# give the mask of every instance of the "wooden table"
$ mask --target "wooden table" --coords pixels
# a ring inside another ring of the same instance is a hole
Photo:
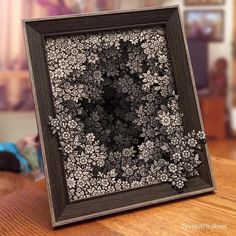
[[[212,157],[214,175],[215,175],[217,190],[215,194],[209,194],[165,204],[161,204],[154,206],[98,219],[53,230],[51,226],[47,194],[45,182],[41,181],[31,186],[8,195],[0,199],[0,235],[13,236],[23,236],[34,235],[39,236],[44,235],[87,236],[109,236],[124,235],[137,236],[142,235],[149,236],[162,235],[160,236],[184,235],[188,236],[215,235],[223,235],[232,236],[236,235],[236,161]]]
[[[28,174],[30,175],[25,176],[21,174],[19,174],[8,172],[0,172],[0,198],[13,192],[22,188],[31,185],[33,182],[34,184],[34,179],[33,175]],[[0,210],[1,212],[1,207]]]

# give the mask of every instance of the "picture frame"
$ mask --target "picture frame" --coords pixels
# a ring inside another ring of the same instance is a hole
[[[185,0],[185,5],[188,6],[200,6],[215,5],[223,5],[225,4],[225,0]]]
[[[128,11],[121,11],[53,17],[43,19],[23,20],[24,33],[35,102],[36,115],[43,157],[52,223],[54,227],[128,210],[214,191],[214,184],[208,151],[204,135],[196,88],[178,6],[165,7]],[[159,102],[158,106],[149,109],[146,119],[152,119],[156,132],[154,136],[140,128],[142,112],[144,95],[138,93],[150,93],[144,91],[153,91],[156,95],[151,94],[147,100]],[[67,64],[62,63],[62,57],[68,62],[68,57],[62,53],[68,51],[71,56],[72,50],[76,57],[76,74],[72,76],[74,69]],[[174,145],[174,138],[167,142],[171,136],[166,135],[168,125],[170,133],[181,136]],[[164,96],[169,96],[169,106],[172,110],[172,116],[167,112],[167,100]],[[158,41],[160,48],[156,46],[150,51],[154,41]],[[160,83],[162,78],[165,82],[159,89],[155,83]],[[97,86],[103,90],[94,90],[95,77]],[[149,114],[158,111],[158,117]],[[150,82],[155,76],[160,80]],[[62,70],[62,64],[70,67]],[[62,78],[71,81],[64,84]],[[69,145],[70,140],[72,136],[74,144]],[[138,61],[138,66],[134,66],[133,61]],[[132,89],[127,89],[128,84],[132,84]],[[75,96],[71,86],[75,86]],[[140,49],[140,44],[147,50]],[[116,135],[126,137],[119,139]],[[96,72],[94,68],[99,69],[100,73]],[[73,103],[71,95],[76,99]],[[176,130],[170,130],[172,125]],[[134,59],[133,52],[137,52]],[[75,171],[79,176],[75,178]],[[59,83],[63,90],[58,88]],[[129,82],[123,81],[125,77]],[[161,129],[165,135],[160,134]],[[135,91],[131,96],[130,91]]]
[[[222,10],[188,10],[184,12],[185,24],[185,29],[188,40],[208,41],[211,42],[222,42],[224,39],[224,11]]]

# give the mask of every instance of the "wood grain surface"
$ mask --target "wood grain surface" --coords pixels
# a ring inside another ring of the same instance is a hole
[[[196,236],[209,235],[222,235],[231,236],[236,235],[236,161],[213,157],[212,160],[217,189],[215,194],[209,194],[183,200],[176,201],[166,204],[159,204],[151,207],[135,210],[120,214],[116,214],[109,217],[104,217],[99,219],[71,225],[55,229],[51,228],[51,223],[45,182],[41,181],[26,188],[1,198],[0,201],[0,236],[7,236],[34,235],[39,236],[43,235],[90,236],[114,236],[119,235],[136,236],[143,235],[148,236],[159,235],[163,236],[176,235]],[[201,227],[201,224],[209,224],[208,226],[213,228],[193,228],[196,227]],[[222,229],[214,229],[213,226],[220,227]]]
[[[33,183],[34,181],[33,176],[29,175],[25,176],[21,174],[19,174],[8,172],[0,172],[0,197],[4,196],[15,191],[27,186]]]

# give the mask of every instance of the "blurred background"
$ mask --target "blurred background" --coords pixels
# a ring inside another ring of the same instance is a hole
[[[21,24],[21,19],[43,17],[57,15],[111,10],[134,9],[145,7],[174,5],[179,4],[181,9],[197,86],[203,118],[211,155],[232,159],[236,159],[236,72],[235,68],[236,62],[236,23],[236,1],[229,0],[105,0],[0,0],[0,27],[1,31],[0,38],[0,196],[10,193],[43,177],[40,148],[37,131],[32,94]]]

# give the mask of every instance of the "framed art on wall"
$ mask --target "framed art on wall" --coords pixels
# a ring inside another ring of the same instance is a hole
[[[224,37],[224,12],[221,10],[187,10],[189,11],[185,11],[185,26],[187,38],[191,40],[204,41],[210,41],[219,42],[223,41]]]
[[[43,154],[53,227],[158,203],[213,191],[214,188],[206,143],[192,70],[180,19],[178,7],[174,7],[103,13],[104,14],[84,14],[23,21],[35,101],[38,126]]]
[[[199,5],[197,6],[204,5],[221,5],[225,4],[225,0],[185,0],[185,5],[190,6],[195,6]]]

